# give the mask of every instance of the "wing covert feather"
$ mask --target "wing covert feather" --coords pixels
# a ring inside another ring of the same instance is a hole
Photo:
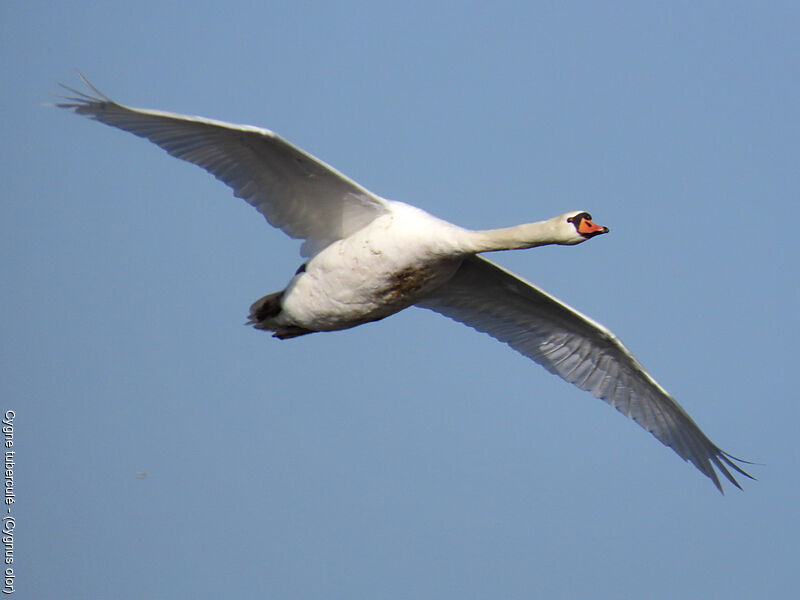
[[[733,460],[738,460],[714,445],[683,409],[644,369],[633,356],[609,330],[529,283],[478,255],[466,258],[450,281],[417,305],[435,311],[487,334],[505,343],[567,381],[603,400],[640,425],[711,479],[718,489],[723,490],[714,466],[736,487],[740,487],[728,468],[750,478]]]
[[[313,254],[333,242],[348,236],[367,224],[387,210],[385,201],[323,162],[296,147],[269,130],[186,115],[127,107],[106,97],[84,79],[96,96],[63,86],[75,95],[58,106],[148,139],[175,157],[200,166],[231,187],[236,195],[255,207],[272,225],[279,228],[291,237],[305,240],[301,252],[305,257]]]

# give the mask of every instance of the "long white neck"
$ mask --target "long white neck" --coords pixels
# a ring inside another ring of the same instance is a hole
[[[557,234],[556,229],[552,220],[538,222],[525,224],[505,228],[485,230],[470,231],[468,236],[468,243],[472,248],[472,252],[481,252],[531,248],[539,246],[565,242]]]

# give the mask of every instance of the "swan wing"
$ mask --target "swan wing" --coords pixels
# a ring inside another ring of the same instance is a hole
[[[437,312],[488,334],[542,365],[549,371],[602,399],[651,433],[685,460],[690,461],[722,491],[714,466],[736,487],[740,487],[729,468],[745,476],[751,477],[733,462],[735,458],[718,448],[702,431],[682,408],[644,369],[612,332],[524,280],[479,256],[466,258],[451,280],[417,305]]]
[[[243,199],[253,206],[274,226],[279,228],[291,237],[306,240],[300,252],[305,256],[312,255],[331,243],[348,236],[388,211],[388,203],[326,164],[288,142],[269,130],[180,114],[127,107],[109,99],[83,78],[93,94],[63,86],[74,95],[56,105],[150,140],[175,157],[200,166],[233,189],[234,195]]]

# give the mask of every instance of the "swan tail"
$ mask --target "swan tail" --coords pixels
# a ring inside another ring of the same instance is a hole
[[[280,339],[288,339],[312,333],[313,331],[298,326],[277,324],[276,319],[282,310],[281,302],[285,292],[284,290],[264,296],[251,305],[248,321],[244,324],[251,325],[257,329],[267,331],[273,331],[273,337]]]
[[[282,290],[262,297],[251,305],[247,325],[251,325],[258,329],[269,330],[273,330],[269,323],[282,311],[281,301],[285,292]]]

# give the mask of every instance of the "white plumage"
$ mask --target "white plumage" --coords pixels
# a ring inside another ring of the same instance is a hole
[[[74,95],[58,105],[149,140],[176,157],[202,167],[231,187],[236,195],[253,205],[272,225],[303,241],[300,253],[308,259],[283,290],[262,298],[251,306],[250,323],[283,339],[314,332],[343,329],[381,319],[412,305],[430,309],[493,336],[559,376],[614,406],[703,472],[722,491],[715,467],[734,485],[740,487],[729,468],[750,478],[734,461],[738,460],[715,446],[673,398],[648,373],[609,330],[531,284],[478,255],[483,252],[553,244],[574,245],[609,230],[593,223],[588,213],[572,211],[545,221],[496,230],[470,231],[437,218],[416,207],[380,198],[318,159],[293,146],[269,130],[165,112],[126,107],[107,98],[84,79],[95,95],[68,88]]]

